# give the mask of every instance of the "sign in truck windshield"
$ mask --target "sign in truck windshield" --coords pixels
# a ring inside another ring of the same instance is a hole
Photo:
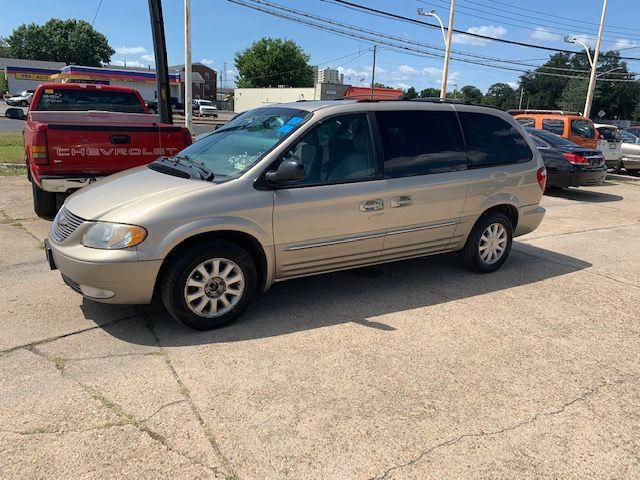
[[[120,92],[100,90],[45,89],[42,96],[34,109],[36,111],[87,111],[91,110],[126,113],[145,113],[142,103],[134,93],[128,92]]]

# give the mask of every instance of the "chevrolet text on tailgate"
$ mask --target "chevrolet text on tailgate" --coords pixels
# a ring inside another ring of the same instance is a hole
[[[174,155],[191,143],[191,134],[186,128],[160,123],[157,115],[150,114],[140,94],[134,89],[125,87],[68,83],[46,83],[40,85],[34,93],[24,130],[25,158],[32,187],[35,213],[42,217],[53,217],[66,195],[103,177],[123,170],[149,163],[160,157]]]

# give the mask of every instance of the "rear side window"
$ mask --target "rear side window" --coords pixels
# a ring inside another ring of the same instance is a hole
[[[490,114],[467,112],[460,112],[459,115],[462,125],[467,148],[468,164],[470,168],[488,167],[499,165],[529,162],[533,158],[533,154],[528,144],[521,134],[511,125],[502,119]]]
[[[450,111],[382,111],[376,112],[383,148],[385,177],[394,178],[457,171],[466,169],[466,158],[463,140],[458,121],[454,112]]]
[[[526,127],[535,128],[535,120],[534,118],[526,117],[521,117],[516,119],[523,127]]]
[[[542,119],[542,129],[556,134],[562,136],[564,132],[564,120],[560,119]]]
[[[584,138],[594,138],[595,134],[593,125],[590,121],[586,120],[571,120],[571,134]]]
[[[39,111],[85,111],[92,110],[129,113],[145,113],[142,105],[137,96],[131,92],[119,92],[103,90],[83,89],[74,90],[62,89],[52,89],[46,88],[34,110]]]

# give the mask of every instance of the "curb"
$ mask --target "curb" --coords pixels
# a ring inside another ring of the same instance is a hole
[[[22,163],[0,163],[0,167],[3,168],[25,169],[26,171],[26,164]]]

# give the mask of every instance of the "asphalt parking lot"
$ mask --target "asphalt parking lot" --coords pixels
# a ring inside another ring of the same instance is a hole
[[[0,177],[0,452],[0,478],[239,478],[243,479],[504,478],[640,478],[640,180],[614,176],[601,187],[559,192],[542,200],[548,214],[539,230],[514,242],[512,256],[500,271],[486,276],[466,272],[454,254],[292,281],[263,294],[238,322],[218,331],[194,332],[177,326],[163,313],[149,308],[108,306],[85,301],[64,285],[58,273],[49,271],[41,245],[50,224],[34,216],[28,182],[20,177]]]

